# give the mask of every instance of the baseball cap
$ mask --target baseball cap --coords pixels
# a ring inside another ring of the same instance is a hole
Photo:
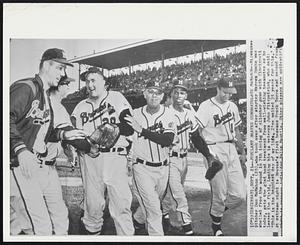
[[[86,78],[88,74],[92,73],[96,73],[101,74],[104,78],[104,76],[101,70],[97,67],[92,67],[88,68],[88,70],[80,74],[80,80],[85,81],[86,81]]]
[[[65,75],[66,76],[62,76],[58,83],[58,87],[59,86],[66,84],[70,84],[68,83],[73,82],[75,81],[75,79],[68,77]]]
[[[146,86],[146,89],[156,89],[160,91],[161,92],[163,92],[163,90],[159,82],[155,81],[149,81]]]
[[[54,48],[50,48],[52,49],[48,49],[43,53],[42,58],[41,60],[44,61],[48,60],[52,60],[66,65],[74,67],[73,66],[73,64],[69,63],[66,58],[65,53],[62,49]]]
[[[179,88],[184,89],[185,91],[189,90],[187,88],[187,86],[186,82],[182,80],[177,80],[177,79],[173,81],[173,88],[171,89]]]
[[[237,91],[232,80],[228,78],[222,78],[217,81],[217,86],[220,88],[224,88],[224,91],[228,93],[235,94],[237,93]]]

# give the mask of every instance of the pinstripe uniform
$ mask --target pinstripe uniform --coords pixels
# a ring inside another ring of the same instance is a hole
[[[224,165],[221,171],[218,172],[214,178],[210,181],[212,193],[212,200],[210,214],[216,217],[222,217],[225,207],[232,208],[240,204],[243,199],[245,199],[246,193],[246,187],[238,154],[234,143],[235,139],[235,129],[241,122],[241,120],[237,106],[233,102],[229,101],[222,104],[218,103],[214,97],[203,102],[200,106],[195,117],[198,119],[200,125],[203,129],[202,132],[204,139],[205,139],[212,154],[217,155],[220,160]]]
[[[198,128],[198,124],[196,120],[195,115],[191,110],[184,108],[181,112],[177,110],[172,106],[170,106],[171,111],[175,114],[175,124],[177,128],[177,139],[172,148],[170,154],[170,171],[168,187],[168,192],[163,202],[163,214],[167,213],[172,207],[175,201],[175,206],[177,213],[179,221],[184,225],[192,223],[191,216],[188,211],[188,205],[184,190],[184,187],[183,187],[187,172],[187,152],[190,147],[190,133],[195,132]]]
[[[133,165],[133,190],[139,202],[142,211],[142,215],[138,212],[133,215],[135,219],[142,223],[140,219],[142,216],[146,218],[146,223],[149,236],[150,235],[164,235],[162,227],[162,223],[161,200],[166,190],[168,178],[169,166],[168,168],[169,158],[169,147],[162,147],[162,146],[136,134],[133,136],[133,153],[135,161]],[[146,110],[147,105],[133,111],[133,116],[142,127],[149,130],[162,133],[173,132],[175,133],[174,116],[172,112],[167,108],[161,105],[159,111],[151,115]]]
[[[129,185],[127,170],[126,148],[129,144],[124,135],[121,135],[113,148],[108,152],[101,152],[98,157],[93,158],[88,155],[83,155],[80,159],[82,171],[83,183],[85,192],[84,205],[84,216],[82,220],[87,230],[93,233],[100,232],[103,224],[103,211],[105,207],[105,197],[104,195],[106,187],[109,198],[109,211],[114,220],[116,230],[118,235],[134,235],[134,230],[132,220],[132,216],[130,208],[132,199],[132,194]],[[72,115],[76,120],[76,127],[90,134],[95,130],[97,126],[101,125],[106,122],[115,123],[119,123],[119,116],[122,111],[126,109],[131,109],[131,106],[121,93],[113,91],[107,91],[100,104],[95,104],[89,98],[80,102],[73,111]]]

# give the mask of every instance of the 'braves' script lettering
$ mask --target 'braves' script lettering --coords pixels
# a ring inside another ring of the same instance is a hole
[[[218,125],[223,124],[223,125],[228,122],[234,119],[234,117],[233,113],[229,112],[228,113],[220,117],[219,114],[214,115],[213,117],[215,124],[215,128]]]
[[[50,110],[49,109],[43,110],[40,109],[39,106],[40,101],[38,100],[34,100],[32,103],[31,107],[27,114],[26,113],[26,118],[30,117],[33,118],[33,124],[42,125],[49,121],[50,114]]]

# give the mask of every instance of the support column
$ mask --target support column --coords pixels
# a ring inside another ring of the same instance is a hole
[[[204,57],[203,44],[201,47],[201,72],[202,70],[201,80],[203,80],[204,76]]]
[[[161,73],[162,83],[164,80],[164,55],[162,52],[161,57]]]
[[[79,74],[78,79],[79,77],[78,82],[78,89],[80,92],[80,85],[81,81],[80,80],[81,68],[81,64],[79,63],[78,62],[79,66]]]

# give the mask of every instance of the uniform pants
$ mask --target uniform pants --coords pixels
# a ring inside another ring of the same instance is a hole
[[[184,184],[188,168],[187,167],[187,157],[184,158],[172,157],[170,159],[170,169],[168,186],[167,190],[167,194],[164,199],[162,203],[163,210],[163,214],[169,213],[169,210],[176,210],[178,219],[181,223],[181,225],[188,224],[192,222],[190,213],[188,211],[188,204],[186,196],[184,190]]]
[[[138,163],[133,165],[133,190],[139,202],[140,206],[137,211],[134,215],[134,218],[140,223],[145,223],[144,221],[146,220],[146,225],[149,235],[154,236],[158,235],[163,236],[164,234],[162,224],[162,220],[161,201],[166,191],[168,179],[169,166],[153,167]]]
[[[210,182],[212,194],[212,200],[211,204],[210,213],[211,214],[217,217],[222,217],[226,206],[228,208],[234,208],[240,205],[246,198],[246,186],[238,154],[234,144],[230,143],[218,143],[214,145],[209,145],[209,148],[212,154],[217,155],[219,159],[223,164],[223,167],[215,176]]]
[[[63,199],[61,185],[55,166],[50,166],[42,165],[37,170],[33,177],[29,179],[25,178],[21,172],[19,167],[13,168],[10,172],[11,176],[11,197],[16,196],[15,200],[12,199],[11,207],[15,206],[14,210],[17,218],[18,218],[22,228],[22,224],[31,224],[31,228],[34,235],[52,235],[53,230],[56,235],[67,235],[69,223],[68,216],[68,210]],[[19,201],[21,197],[22,202]],[[28,228],[27,225],[24,226]],[[12,230],[15,229],[11,227]]]
[[[132,198],[132,194],[129,185],[127,170],[127,160],[126,156],[115,153],[101,153],[98,157],[92,158],[87,155],[82,156],[82,165],[81,163],[84,191],[84,215],[82,219],[86,229],[90,232],[100,232],[103,224],[103,212],[105,208],[105,189],[107,189],[107,194],[109,199],[108,206],[110,214],[114,221],[116,229],[117,235],[134,235],[134,230],[132,220],[131,206]]]

